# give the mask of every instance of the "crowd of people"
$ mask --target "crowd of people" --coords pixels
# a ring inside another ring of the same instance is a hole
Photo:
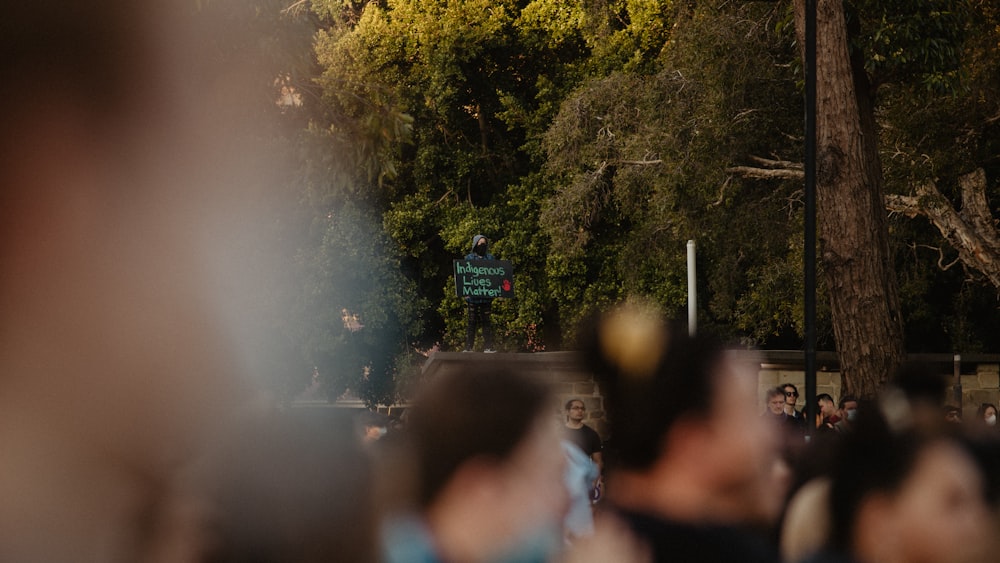
[[[945,379],[922,367],[905,365],[878,398],[817,396],[818,415],[811,425],[798,407],[798,387],[788,383],[767,391],[765,412],[756,411],[757,368],[707,336],[691,336],[658,315],[633,306],[607,312],[587,330],[584,365],[597,379],[611,425],[610,438],[602,441],[585,423],[586,399],[574,398],[560,406],[557,421],[545,387],[494,361],[487,370],[455,367],[425,388],[390,450],[403,446],[420,473],[434,475],[432,482],[416,483],[391,506],[381,505],[381,548],[387,561],[553,561],[692,562],[739,561],[826,563],[988,562],[997,560],[996,530],[1000,505],[1000,433],[993,434],[996,408],[982,404],[977,421],[954,425],[947,417]],[[381,476],[395,482],[415,466],[404,464]]]

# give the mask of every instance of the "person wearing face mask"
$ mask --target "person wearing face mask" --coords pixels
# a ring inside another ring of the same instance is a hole
[[[468,313],[465,352],[473,351],[477,330],[481,327],[483,335],[485,353],[494,353],[493,342],[493,334],[491,318],[492,297],[470,296],[465,298],[468,308]],[[472,240],[472,251],[466,255],[465,260],[495,260],[494,256],[489,252],[489,240],[483,234],[476,234]]]
[[[978,409],[977,408],[978,419],[982,421],[984,425],[992,429],[995,429],[997,422],[997,415],[998,411],[996,406],[991,403],[982,403]]]
[[[839,420],[833,425],[838,432],[845,432],[850,430],[853,422],[857,416],[858,408],[858,401],[854,397],[848,396],[843,396],[839,402]]]

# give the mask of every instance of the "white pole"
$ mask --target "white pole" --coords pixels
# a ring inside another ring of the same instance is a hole
[[[696,335],[697,329],[697,300],[696,277],[696,252],[694,239],[687,242],[687,260],[688,282],[688,313],[689,335],[692,336]]]

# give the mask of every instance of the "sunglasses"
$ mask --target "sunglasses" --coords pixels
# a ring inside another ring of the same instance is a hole
[[[785,396],[788,397],[799,397],[799,396],[798,392],[785,392]]]

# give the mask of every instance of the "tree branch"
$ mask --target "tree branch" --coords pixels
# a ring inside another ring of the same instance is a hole
[[[772,169],[743,166],[730,167],[725,169],[726,172],[746,178],[765,179],[776,179],[799,180],[804,179],[804,171],[786,168],[776,169]]]
[[[658,165],[663,163],[662,159],[657,159],[653,160],[620,160],[614,161],[614,164],[625,165]]]
[[[970,221],[956,210],[952,204],[941,193],[933,182],[928,181],[915,187],[916,196],[888,195],[884,199],[887,210],[902,213],[910,217],[922,214],[935,226],[952,247],[956,249],[963,264],[980,272],[1000,291],[1000,252],[988,242],[997,238],[996,229],[993,225]],[[976,214],[988,209],[983,194],[981,202],[976,199],[980,196],[974,193],[969,193],[970,214]],[[966,194],[963,187],[963,203]]]
[[[961,189],[962,207],[961,214],[963,218],[970,222],[976,232],[980,234],[986,244],[995,252],[1000,252],[1000,239],[997,235],[996,228],[996,221],[992,215],[986,196],[986,178],[984,169],[980,168],[972,172],[959,177],[959,184]]]
[[[885,206],[890,213],[899,213],[905,215],[910,218],[920,215],[926,215],[921,208],[917,197],[913,196],[907,196],[895,194],[886,194],[884,197]]]
[[[768,159],[761,157],[750,155],[749,158],[765,168],[772,169],[804,170],[804,166],[803,163],[788,161]]]

